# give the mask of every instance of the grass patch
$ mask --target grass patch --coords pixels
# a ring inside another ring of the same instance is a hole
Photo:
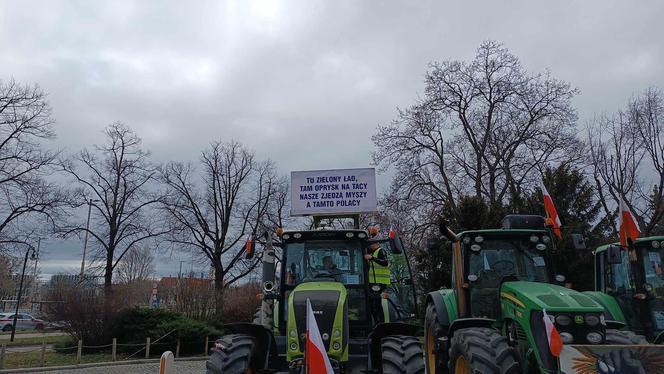
[[[18,336],[15,338],[14,342],[6,341],[0,341],[0,343],[5,343],[9,346],[26,345],[40,345],[43,341],[47,344],[51,344],[64,343],[70,341],[72,337],[65,335],[59,336],[55,336],[47,335],[48,336],[22,338]]]
[[[9,353],[6,355],[4,368],[9,369],[35,367],[39,367],[41,363],[41,352],[37,351],[30,351],[32,352]],[[53,366],[76,365],[76,354],[65,354],[53,352],[46,352],[44,358],[44,366]],[[81,363],[87,363],[108,362],[112,361],[112,357],[110,353],[96,353],[94,354],[84,354],[81,358]],[[118,355],[117,360],[123,359],[122,355]]]

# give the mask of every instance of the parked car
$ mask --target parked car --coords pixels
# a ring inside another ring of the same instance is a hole
[[[18,313],[17,318],[16,326],[17,330],[44,330],[45,324],[43,320],[35,318],[28,314],[24,313]],[[0,313],[0,326],[2,329],[2,331],[11,331],[14,317],[14,313]]]

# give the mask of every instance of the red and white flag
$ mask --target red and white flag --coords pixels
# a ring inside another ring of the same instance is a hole
[[[548,315],[544,309],[543,312],[543,319],[547,336],[548,342],[552,356],[559,357],[562,350],[563,344],[562,339],[560,335],[555,326]]]
[[[641,232],[638,224],[635,218],[629,208],[621,196],[620,201],[619,230],[619,234],[621,246],[626,248],[628,245],[628,238],[634,240],[638,238]]]
[[[307,298],[307,311],[305,361],[306,373],[311,374],[333,374],[334,372],[322,340],[311,305],[310,300]]]
[[[546,188],[542,182],[541,188],[542,189],[544,204],[547,217],[551,219],[553,223],[553,232],[558,238],[562,239],[561,226],[561,222],[554,204],[552,199]]]

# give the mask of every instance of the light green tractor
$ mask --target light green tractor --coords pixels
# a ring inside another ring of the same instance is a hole
[[[322,228],[312,230],[278,231],[279,242],[273,243],[269,234],[263,255],[264,275],[263,302],[254,322],[231,324],[224,327],[225,335],[217,341],[207,365],[208,373],[305,373],[306,302],[310,301],[325,347],[335,373],[354,373],[417,374],[424,373],[423,355],[420,341],[417,336],[415,292],[406,254],[398,237],[379,239],[372,237],[371,231],[356,229],[332,230]],[[365,259],[366,249],[372,243],[379,243],[390,259],[390,283],[382,290],[369,282],[371,269]],[[372,306],[376,307],[377,313],[372,313]],[[276,258],[276,280],[274,264]],[[272,246],[281,248],[275,251]]]
[[[662,262],[664,255],[664,236],[654,236],[636,239],[628,249],[621,248],[619,242],[598,247],[594,252],[595,260],[595,291],[586,293],[606,308],[606,318],[625,323],[632,330],[645,336],[656,344],[664,344],[664,266]]]
[[[456,235],[444,225],[440,230],[451,244],[453,255],[453,276],[451,288],[438,290],[428,294],[425,322],[425,358],[427,374],[450,373],[460,374],[481,373],[639,373],[664,372],[664,351],[654,346],[649,346],[643,337],[623,328],[624,324],[606,319],[605,308],[589,296],[562,286],[565,279],[550,266],[554,253],[553,240],[542,216],[506,216],[501,229],[466,231]],[[546,327],[548,320],[554,325],[563,343],[559,357],[554,356],[555,349],[551,349]]]

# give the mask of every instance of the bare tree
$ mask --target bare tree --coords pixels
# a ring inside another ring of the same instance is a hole
[[[93,242],[98,245],[104,264],[104,289],[107,296],[112,292],[113,272],[129,251],[165,233],[167,230],[153,210],[161,200],[161,196],[150,188],[158,169],[149,161],[149,153],[141,148],[141,140],[130,128],[119,123],[114,123],[105,129],[106,143],[95,147],[93,152],[84,150],[67,162],[63,162],[63,170],[73,177],[74,182],[80,186],[80,205],[90,203],[92,207],[92,222],[90,228],[86,229],[85,222],[77,222],[70,225],[65,232],[67,234],[87,232]]]
[[[135,246],[129,250],[119,263],[116,270],[118,280],[123,283],[128,284],[139,281],[146,281],[155,274],[155,258],[153,254],[153,250],[145,246]]]
[[[67,204],[67,194],[58,186],[46,179],[53,171],[53,166],[58,154],[43,149],[41,142],[55,137],[53,129],[54,121],[51,116],[51,109],[46,99],[46,94],[37,86],[24,86],[11,80],[5,83],[0,80],[0,250],[8,243],[27,243],[27,236],[37,228],[41,230],[52,228],[63,214],[62,208]]]
[[[223,290],[254,270],[258,263],[258,259],[246,260],[244,246],[248,233],[265,231],[268,214],[274,206],[274,198],[276,191],[281,191],[272,162],[256,162],[254,154],[237,142],[224,143],[214,142],[202,153],[200,174],[196,175],[192,164],[172,163],[163,168],[161,176],[169,191],[164,209],[172,219],[173,230],[170,239],[174,244],[202,253],[214,269],[215,311],[217,315],[221,316]]]
[[[607,216],[616,216],[618,207],[617,202],[622,196],[636,217],[645,236],[663,232],[664,206],[664,96],[659,89],[649,88],[641,95],[630,100],[626,108],[611,115],[598,117],[588,125],[588,145],[594,179],[603,208]]]
[[[472,62],[452,61],[431,64],[426,75],[424,97],[407,109],[399,111],[397,119],[388,125],[380,126],[372,139],[377,147],[372,160],[383,169],[393,168],[396,172],[390,192],[384,203],[402,205],[392,209],[405,212],[414,217],[414,225],[433,226],[436,211],[445,208],[454,212],[458,211],[457,202],[462,196],[473,196],[483,199],[492,210],[532,187],[541,177],[541,172],[545,166],[578,161],[580,157],[575,131],[576,114],[570,101],[578,92],[567,83],[556,79],[548,72],[532,75],[524,71],[518,59],[499,43],[488,41],[481,44]]]

